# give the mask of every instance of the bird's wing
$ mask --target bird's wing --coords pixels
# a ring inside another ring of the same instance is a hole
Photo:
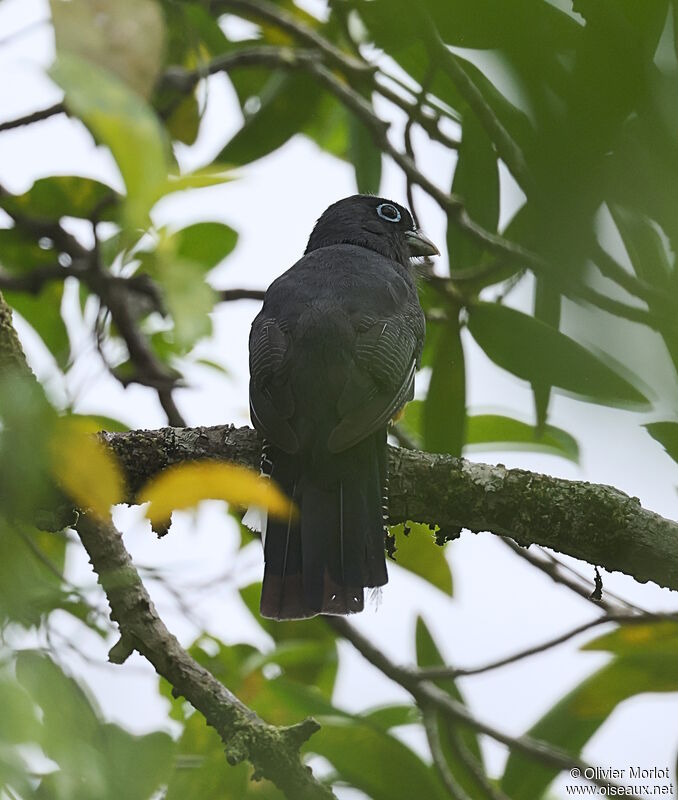
[[[414,378],[423,339],[423,317],[411,308],[406,311],[379,318],[368,316],[363,317],[357,328],[353,367],[338,403],[338,411],[341,418],[328,437],[328,450],[336,453],[346,450],[384,426],[414,395]]]
[[[287,453],[296,453],[299,448],[299,441],[289,422],[294,410],[294,401],[291,389],[287,381],[285,368],[289,347],[289,341],[282,324],[276,319],[260,314],[254,321],[250,335],[250,409],[253,423],[262,435]]]

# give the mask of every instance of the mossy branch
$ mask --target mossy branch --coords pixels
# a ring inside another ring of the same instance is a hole
[[[390,523],[412,520],[439,526],[439,541],[454,538],[463,529],[509,537],[525,547],[535,543],[613,571],[624,572],[641,582],[652,581],[662,586],[678,590],[678,524],[642,507],[639,500],[609,486],[566,480],[523,470],[487,465],[449,456],[390,447]],[[130,503],[148,478],[171,464],[198,459],[221,459],[258,468],[261,442],[256,432],[248,427],[223,426],[100,434],[103,440],[117,455],[127,475]]]

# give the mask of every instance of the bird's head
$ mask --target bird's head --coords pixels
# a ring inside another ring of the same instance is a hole
[[[387,199],[370,195],[354,195],[338,201],[328,207],[318,220],[309,239],[305,253],[327,246],[339,244],[352,244],[369,248],[406,266],[413,257],[439,255],[437,247],[418,229],[409,211],[397,203]]]

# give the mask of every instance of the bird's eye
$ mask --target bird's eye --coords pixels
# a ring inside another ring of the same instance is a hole
[[[401,218],[401,213],[394,205],[387,203],[381,203],[376,210],[378,215],[384,220],[395,223],[399,222]]]

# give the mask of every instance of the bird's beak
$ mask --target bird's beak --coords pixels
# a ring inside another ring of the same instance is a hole
[[[405,236],[410,257],[441,255],[435,244],[424,234],[420,231],[406,231]]]

